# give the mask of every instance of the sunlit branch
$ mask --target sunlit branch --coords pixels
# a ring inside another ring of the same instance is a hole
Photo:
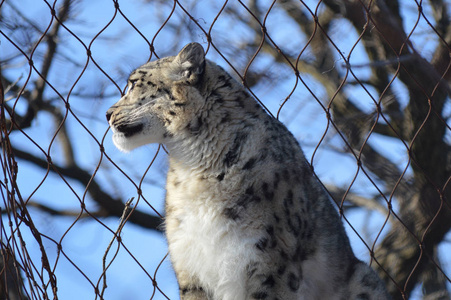
[[[84,186],[87,186],[87,190],[93,200],[96,204],[100,205],[103,211],[107,212],[108,216],[121,217],[125,204],[120,199],[116,199],[103,190],[95,180],[91,180],[92,174],[82,169],[76,165],[65,167],[58,166],[43,159],[37,157],[27,152],[14,148],[12,149],[16,157],[27,161],[42,169],[48,170],[62,177],[76,180]],[[160,225],[162,224],[162,219],[159,217],[145,213],[135,209],[128,220],[135,224],[145,228],[161,231]]]

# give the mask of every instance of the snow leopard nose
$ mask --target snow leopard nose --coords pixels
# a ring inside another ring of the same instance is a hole
[[[111,117],[113,113],[113,109],[111,108],[107,110],[106,114],[106,118],[109,123]]]

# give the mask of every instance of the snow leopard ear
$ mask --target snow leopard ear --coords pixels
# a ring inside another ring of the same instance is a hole
[[[205,67],[205,53],[203,48],[200,44],[196,43],[190,43],[185,46],[179,53],[175,58],[173,62],[173,67],[171,76],[174,81],[178,81],[190,84],[195,84],[198,80],[203,72]]]

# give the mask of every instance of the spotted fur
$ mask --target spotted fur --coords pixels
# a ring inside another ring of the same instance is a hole
[[[128,91],[106,114],[112,129],[114,142],[119,149],[126,151],[148,143],[164,143],[169,151],[169,169],[167,177],[166,212],[165,226],[171,259],[179,283],[181,299],[201,299],[224,300],[257,299],[283,300],[298,299],[389,299],[384,287],[374,272],[366,265],[355,258],[337,212],[313,175],[296,140],[283,124],[266,113],[238,82],[217,65],[205,59],[203,48],[197,43],[187,45],[177,56],[164,58],[141,66],[130,75]]]

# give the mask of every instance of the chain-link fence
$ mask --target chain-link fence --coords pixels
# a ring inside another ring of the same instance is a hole
[[[386,283],[394,299],[449,299],[451,259],[448,233],[451,227],[450,189],[450,112],[451,2],[443,0],[418,1],[410,0],[301,1],[291,0],[267,1],[151,1],[2,0],[0,4],[1,116],[1,246],[0,299],[178,299],[177,285],[167,257],[167,249],[161,229],[167,154],[162,146],[150,145],[125,156],[113,146],[105,115],[106,109],[123,95],[128,73],[144,62],[177,53],[187,42],[198,41],[207,51],[207,57],[223,66],[247,88],[268,111],[285,123],[299,140],[318,177],[337,204],[357,256],[371,264]]]

